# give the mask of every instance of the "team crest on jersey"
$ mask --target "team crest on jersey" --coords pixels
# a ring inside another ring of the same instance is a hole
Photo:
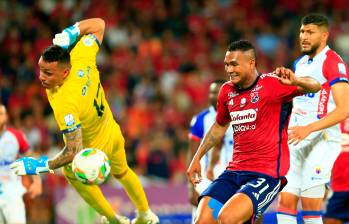
[[[316,167],[315,169],[315,173],[318,174],[322,173],[321,172],[321,167]]]
[[[340,74],[346,75],[346,69],[344,63],[338,63],[338,70]]]
[[[69,115],[65,115],[64,118],[66,126],[71,126],[75,124],[75,122],[74,118],[72,114],[67,114]]]
[[[250,96],[251,96],[250,102],[251,101],[253,103],[255,103],[259,101],[259,97],[258,92],[251,92]]]
[[[83,77],[84,75],[84,71],[80,69],[79,69],[77,73],[77,74],[79,77]]]
[[[242,98],[240,102],[240,107],[244,107],[245,106],[247,101],[246,98]]]

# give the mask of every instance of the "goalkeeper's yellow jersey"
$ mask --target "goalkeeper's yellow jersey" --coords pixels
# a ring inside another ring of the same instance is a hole
[[[64,133],[69,133],[80,127],[82,128],[83,148],[94,147],[100,149],[110,154],[110,148],[108,142],[116,137],[123,138],[119,131],[112,133],[115,128],[120,129],[114,120],[113,116],[105,97],[104,91],[100,82],[99,72],[96,65],[96,56],[99,49],[99,43],[95,36],[90,34],[82,36],[70,53],[72,67],[69,74],[62,85],[53,89],[46,90],[50,104],[54,112],[54,115],[60,129]]]

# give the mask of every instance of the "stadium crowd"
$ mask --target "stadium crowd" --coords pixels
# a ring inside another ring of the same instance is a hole
[[[32,148],[39,153],[54,154],[63,147],[63,142],[44,92],[39,83],[37,62],[42,50],[52,43],[53,35],[69,25],[84,18],[101,17],[106,21],[106,34],[97,58],[101,78],[112,110],[117,121],[121,125],[126,141],[126,147],[130,165],[141,175],[167,181],[185,183],[187,139],[189,123],[192,116],[207,106],[207,96],[209,83],[216,79],[226,79],[223,62],[227,42],[238,39],[247,39],[254,43],[258,51],[258,68],[261,72],[273,70],[277,66],[292,67],[292,62],[299,54],[298,37],[300,17],[309,12],[320,12],[328,16],[331,22],[330,46],[338,52],[348,64],[349,60],[349,15],[347,11],[348,0],[319,0],[315,1],[299,0],[290,1],[284,0],[261,1],[255,0],[208,0],[204,1],[150,0],[117,1],[99,0],[66,0],[56,1],[13,0],[0,2],[0,44],[0,101],[7,106],[12,126],[20,129],[25,133]],[[44,183],[53,187],[44,188],[46,196],[52,196],[55,186],[59,187],[64,181],[48,174]],[[46,197],[38,205],[49,209],[50,202]]]

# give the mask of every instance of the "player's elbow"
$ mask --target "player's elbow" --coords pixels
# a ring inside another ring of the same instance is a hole
[[[105,30],[105,21],[101,18],[97,18],[95,19],[97,24],[98,24],[100,30],[103,31]]]

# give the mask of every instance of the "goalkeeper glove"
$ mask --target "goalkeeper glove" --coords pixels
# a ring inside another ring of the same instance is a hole
[[[56,34],[53,40],[53,44],[56,45],[57,45],[65,49],[67,49],[72,45],[74,44],[80,33],[79,24],[78,22],[73,25],[64,29],[61,33]]]
[[[42,156],[38,158],[40,159],[36,159],[32,157],[23,157],[19,159],[18,159],[13,163],[10,166],[11,169],[14,170],[15,174],[20,175],[34,175],[45,172],[49,172],[53,173],[53,171],[49,169],[48,164],[48,157],[46,156]]]

